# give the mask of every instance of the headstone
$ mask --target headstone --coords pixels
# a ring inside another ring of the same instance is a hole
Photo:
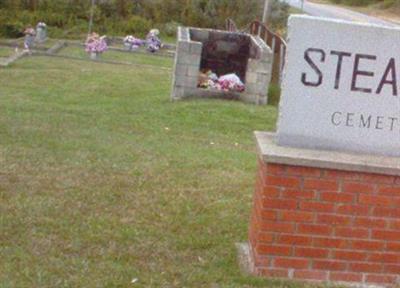
[[[44,43],[47,39],[47,25],[43,22],[39,22],[36,27],[36,37],[35,41],[38,43]]]
[[[100,54],[95,52],[90,52],[90,59],[93,60],[99,60],[100,56]]]
[[[359,24],[335,20],[330,20],[301,15],[290,17],[289,22],[287,61],[283,83],[277,138],[279,145],[306,148],[357,152],[390,156],[400,156],[400,29],[384,27],[367,24]]]

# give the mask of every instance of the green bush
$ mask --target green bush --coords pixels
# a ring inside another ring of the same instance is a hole
[[[374,2],[375,2],[377,1],[369,0],[344,0],[344,4],[350,5],[353,6],[365,6],[370,4]]]
[[[66,17],[66,16],[59,13],[51,12],[41,12],[36,14],[35,21],[32,22],[34,26],[37,22],[45,22],[48,26],[53,27],[60,27],[58,28],[64,27],[68,23],[69,17]]]
[[[52,27],[48,28],[48,36],[51,38],[59,39],[63,38],[67,38],[67,33],[63,29],[56,27]],[[77,34],[78,33],[74,34],[77,35]]]
[[[270,21],[270,26],[275,30],[280,30],[287,26],[286,25],[288,19],[290,6],[284,2],[279,1],[277,0],[273,0],[271,6],[271,13],[269,21]]]
[[[394,6],[399,5],[400,7],[400,1],[398,0],[384,0],[382,4],[382,7],[386,9]]]
[[[13,22],[9,22],[0,25],[0,34],[2,37],[9,38],[18,38],[23,36],[24,35],[23,33],[24,25],[20,22],[17,21]]]
[[[268,104],[271,105],[278,106],[279,104],[281,92],[281,89],[279,85],[274,83],[271,83],[268,90]]]
[[[1,37],[10,38],[18,38],[23,36],[24,23],[23,23],[17,19],[12,14],[8,13],[4,10],[0,10],[0,35]]]
[[[239,27],[244,27],[254,19],[260,18],[262,1],[257,0],[136,0],[106,0],[96,2],[94,13],[93,30],[102,34],[113,35],[121,35],[132,34],[142,37],[157,23],[164,36],[173,36],[179,23],[186,26],[193,26],[224,29],[226,18],[231,18],[235,20]],[[51,35],[59,35],[66,34],[71,37],[75,32],[77,37],[81,37],[81,33],[87,31],[90,12],[90,1],[86,0],[36,0],[32,1],[22,0],[0,0],[0,9],[7,12],[7,17],[0,18],[0,30],[2,35],[15,36],[28,24],[36,25],[40,20],[48,24],[49,30],[53,28]],[[282,19],[282,15],[278,14],[277,18]],[[86,22],[83,26],[80,21]]]
[[[86,21],[80,20],[79,19],[74,21],[71,20],[70,24],[64,28],[56,27],[52,26],[48,26],[48,33],[50,38],[68,38],[72,39],[77,38],[85,39],[87,35],[88,31],[88,24]],[[74,23],[76,24],[71,24]]]
[[[381,3],[384,8],[388,8],[393,6],[394,5],[400,1],[398,0],[329,0],[332,2],[336,4],[343,4],[353,6],[366,6],[372,4],[379,4]]]
[[[125,33],[123,34],[131,34],[139,36],[143,36],[147,34],[150,29],[152,28],[152,24],[151,21],[145,19],[139,16],[131,16],[128,20],[123,22],[123,28]]]
[[[168,36],[175,36],[177,32],[178,27],[182,25],[182,24],[179,23],[174,21],[172,21],[165,24],[163,30],[164,34]]]
[[[24,10],[22,11],[17,13],[13,15],[11,14],[9,19],[13,22],[13,20],[19,22],[21,22],[24,26],[29,25],[35,26],[36,18],[38,18],[34,16],[38,16],[34,13],[29,11]]]

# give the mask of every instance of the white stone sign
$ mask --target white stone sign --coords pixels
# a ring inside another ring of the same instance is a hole
[[[400,29],[324,19],[307,16],[290,16],[289,23],[287,58],[282,90],[278,128],[278,145],[318,149],[346,151],[393,156],[400,156]]]

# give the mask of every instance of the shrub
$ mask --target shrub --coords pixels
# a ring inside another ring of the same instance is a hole
[[[382,7],[386,9],[396,5],[397,3],[397,6],[400,2],[396,0],[384,0],[382,4]]]
[[[38,21],[45,22],[48,26],[53,27],[59,27],[59,28],[63,27],[68,23],[69,17],[67,17],[60,13],[50,12],[41,12],[36,14],[35,20],[32,25],[35,25]]]
[[[15,38],[22,37],[23,35],[24,23],[23,23],[10,14],[5,12],[4,10],[0,10],[0,36],[8,38]]]
[[[181,24],[177,22],[173,21],[166,23],[164,26],[163,32],[168,36],[175,36],[178,28]]]
[[[374,2],[373,0],[344,0],[344,3],[348,5],[355,6],[365,6],[370,4]]]
[[[290,6],[284,2],[279,1],[277,0],[273,0],[271,4],[271,10],[270,19],[269,19],[271,27],[275,30],[280,30],[285,27],[286,27],[287,20],[289,15],[289,8]]]
[[[94,30],[109,35],[123,35],[132,34],[142,37],[151,29],[154,23],[159,23],[165,36],[173,36],[179,23],[188,26],[206,27],[224,29],[226,18],[231,18],[235,20],[239,27],[244,27],[253,20],[260,17],[262,9],[262,1],[257,0],[137,0],[97,0],[94,12]],[[83,26],[78,21],[85,21],[85,30],[87,30],[90,12],[90,1],[86,0],[37,0],[33,1],[21,0],[0,0],[0,9],[14,16],[0,17],[0,33],[10,36],[19,34],[19,30],[28,24],[36,25],[40,20],[48,24],[49,30],[54,27],[54,34],[62,34],[60,30],[70,31],[67,35],[71,36],[74,31],[81,33]],[[285,23],[285,11],[279,8],[276,14],[276,23]],[[366,0],[341,0],[345,1],[368,1]]]
[[[18,38],[23,36],[24,35],[23,32],[24,26],[21,22],[15,21],[11,22],[12,21],[0,25],[0,33],[3,37],[10,38]]]
[[[66,38],[67,34],[63,29],[56,27],[48,27],[48,36],[51,38],[59,39],[62,38]]]
[[[125,34],[131,34],[135,35],[142,36],[146,35],[148,31],[152,28],[152,23],[149,21],[139,16],[131,16],[128,20],[123,22],[123,25]]]
[[[49,37],[54,38],[69,38],[73,39],[78,37],[83,39],[87,36],[88,30],[88,24],[86,21],[80,20],[79,19],[74,21],[70,19],[69,25],[64,28],[49,26],[48,25],[48,29]]]
[[[385,2],[389,3],[388,7],[392,6],[394,4],[391,4],[397,1],[395,0],[383,0],[385,1],[379,0],[329,0],[332,2],[336,4],[344,4],[352,6],[365,6],[376,3],[380,3]]]
[[[36,14],[25,10],[20,12],[13,14],[15,15],[10,15],[9,19],[13,22],[16,21],[16,22],[20,22],[24,25],[22,26],[30,25],[35,26],[36,24]]]
[[[271,83],[268,90],[268,104],[271,105],[275,106],[279,105],[280,97],[281,93],[281,89],[279,85],[274,83]]]

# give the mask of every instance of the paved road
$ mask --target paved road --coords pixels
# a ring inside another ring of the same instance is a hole
[[[332,5],[312,3],[305,0],[303,6],[304,12],[310,15],[331,18],[341,19],[351,21],[369,23],[388,26],[393,27],[400,27],[400,26],[392,22],[387,21],[360,13],[356,12],[343,8]],[[291,6],[301,9],[302,4],[300,0],[280,0],[287,3]]]

